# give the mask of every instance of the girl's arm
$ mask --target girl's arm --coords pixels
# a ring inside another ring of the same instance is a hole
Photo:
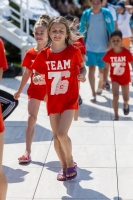
[[[133,6],[129,5],[125,5],[127,11],[131,14],[133,13]]]
[[[132,73],[133,71],[133,61],[131,62],[130,63],[132,67]],[[132,87],[133,85],[133,77],[132,79]]]
[[[87,28],[88,23],[87,25],[86,12],[88,11],[85,10],[82,15],[80,20],[79,27],[79,31],[83,36],[84,34],[84,39],[86,42]]]
[[[0,68],[0,82],[2,80],[3,70],[3,68]]]
[[[80,75],[79,73],[78,78],[81,82],[85,82],[86,80],[86,76],[85,78],[86,72],[86,68],[84,64],[85,63],[82,63],[82,67],[80,69]]]
[[[130,63],[132,67],[132,71],[133,69],[133,60],[131,63],[130,61]]]
[[[118,26],[117,21],[114,22],[115,30],[118,30]]]
[[[103,86],[104,84],[105,83],[106,83],[108,79],[108,75],[109,63],[105,63],[105,65],[103,77]]]
[[[14,99],[18,100],[17,99],[19,98],[22,91],[28,80],[31,75],[32,71],[27,68],[26,68],[23,74],[21,82],[19,87],[17,91],[14,95]]]
[[[133,71],[133,61],[131,62],[130,63],[132,67],[132,73]]]

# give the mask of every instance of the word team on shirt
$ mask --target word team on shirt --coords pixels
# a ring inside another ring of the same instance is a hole
[[[112,63],[113,62],[117,63],[126,62],[126,56],[121,56],[117,57],[110,57]]]
[[[113,74],[116,75],[123,75],[125,71],[125,68],[124,68],[126,65],[126,56],[120,56],[116,57],[110,57],[112,63],[111,66],[115,68],[114,69]]]
[[[63,62],[59,60],[57,61],[46,61],[47,69],[50,70],[59,70],[70,69],[70,61],[72,60],[63,60]]]

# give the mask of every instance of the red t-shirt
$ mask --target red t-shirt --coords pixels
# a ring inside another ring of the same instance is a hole
[[[0,38],[0,68],[3,68],[4,72],[7,68],[8,70],[8,66],[5,54],[4,49],[4,45],[2,40]]]
[[[133,57],[129,50],[125,48],[123,48],[123,50],[119,53],[115,53],[113,49],[109,50],[104,56],[104,57],[101,59],[105,62],[110,64],[110,77],[112,82],[114,82],[114,81],[119,83],[120,85],[124,85],[129,84],[129,83],[131,80],[130,71],[129,62],[133,61]]]
[[[69,45],[62,52],[58,53],[54,53],[50,50],[50,46],[40,52],[32,66],[38,73],[46,75],[45,76],[47,97],[47,107],[48,115],[54,113],[61,113],[65,110],[72,109],[78,109],[78,81],[77,76],[79,73],[79,69],[81,66],[82,61],[83,63],[82,55],[79,49],[76,47]]]
[[[78,39],[78,40],[74,42],[74,46],[77,46],[80,50],[82,55],[85,55],[86,53],[86,48],[83,38],[82,38]]]
[[[36,52],[34,48],[31,49],[27,51],[23,61],[22,64],[22,66],[28,68],[30,70],[32,70],[32,73],[31,78],[31,82],[27,91],[28,97],[30,98],[34,98],[40,100],[44,100],[44,96],[46,95],[46,86],[44,81],[39,85],[35,85],[32,80],[32,78],[34,74],[34,69],[33,71],[32,69],[31,66],[33,63],[35,59],[38,54],[37,50]]]

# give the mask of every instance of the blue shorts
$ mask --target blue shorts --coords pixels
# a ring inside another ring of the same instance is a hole
[[[130,18],[130,22],[129,25],[130,23],[130,28],[133,28],[133,22],[132,18]]]
[[[106,52],[100,52],[100,53],[88,51],[86,53],[86,66],[98,66],[100,68],[104,68],[105,64],[103,60],[102,62],[102,59]]]

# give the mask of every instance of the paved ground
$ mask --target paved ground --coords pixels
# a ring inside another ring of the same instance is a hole
[[[133,87],[130,87],[130,108],[131,112],[128,116],[124,116],[122,111],[123,103],[120,90],[120,107],[119,111],[120,117],[120,121],[112,121],[113,117],[113,112],[111,104],[112,98],[111,91],[104,91],[102,95],[97,97],[97,103],[93,104],[89,100],[91,93],[88,81],[85,82],[87,83],[81,84],[81,94],[83,99],[83,103],[80,108],[81,108],[78,122],[73,122],[69,132],[73,145],[73,153],[74,159],[78,164],[78,176],[74,181],[58,182],[56,178],[57,173],[60,169],[60,164],[54,150],[51,130],[48,118],[46,114],[45,103],[42,103],[39,114],[37,123],[35,129],[35,135],[32,147],[32,162],[28,165],[19,165],[16,159],[24,153],[25,145],[25,128],[27,117],[27,104],[26,87],[21,96],[19,106],[9,118],[5,122],[6,127],[5,136],[5,142],[3,166],[5,172],[8,180],[8,187],[7,200],[66,200],[70,199],[81,200],[103,200],[107,199],[120,200],[133,200]],[[12,93],[17,89],[20,82],[21,76],[14,79],[3,79],[2,86],[1,88]]]

